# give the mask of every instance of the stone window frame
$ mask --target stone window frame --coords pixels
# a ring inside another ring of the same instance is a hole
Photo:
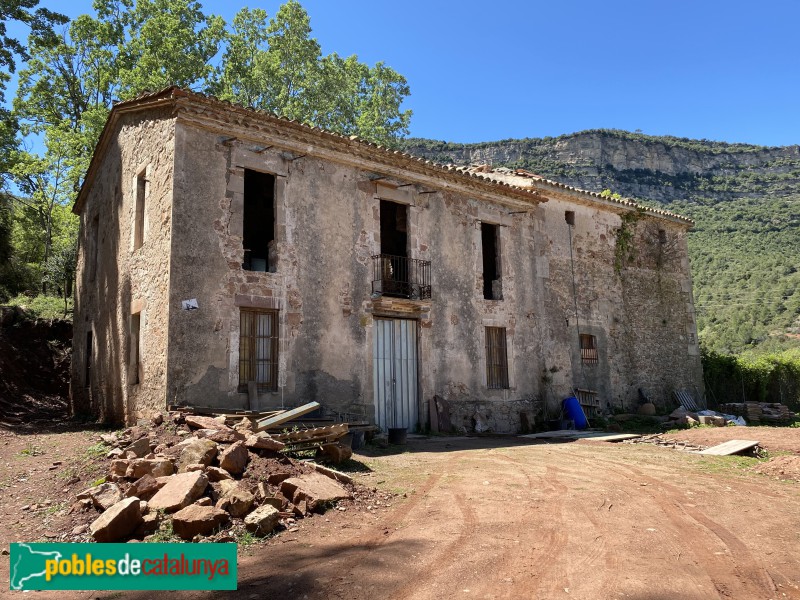
[[[277,150],[260,152],[236,144],[232,150],[231,164],[226,189],[226,196],[230,198],[230,216],[228,234],[240,239],[240,250],[242,255],[239,262],[243,263],[244,256],[243,237],[244,197],[244,171],[249,170],[269,174],[275,177],[274,202],[274,242],[276,246],[276,272],[281,272],[280,266],[281,256],[277,249],[277,245],[289,241],[289,233],[286,226],[287,197],[290,190],[288,164],[287,159]],[[249,273],[261,273],[258,271],[249,271]]]
[[[277,377],[275,390],[257,392],[261,394],[276,394],[286,386],[286,361],[288,326],[286,320],[287,311],[281,298],[237,294],[234,298],[235,313],[232,317],[230,323],[230,339],[228,356],[229,362],[229,388],[234,393],[246,396],[248,392],[246,388],[241,392],[239,376],[241,324],[240,310],[269,310],[277,312],[278,341],[277,362]]]
[[[141,384],[144,378],[143,359],[143,355],[142,351],[146,318],[145,312],[140,304],[132,305],[131,313],[128,319],[128,384],[135,387]]]
[[[134,253],[147,243],[149,228],[148,209],[151,203],[151,195],[152,165],[148,162],[137,166],[131,184],[132,211],[130,249]]]

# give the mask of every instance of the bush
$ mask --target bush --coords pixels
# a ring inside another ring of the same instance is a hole
[[[723,354],[703,348],[702,359],[707,394],[712,404],[735,402],[781,402],[796,411],[800,410],[800,349],[796,348],[777,353],[763,354],[759,355],[751,354],[735,356]]]
[[[15,297],[10,299],[7,304],[14,306],[20,306],[37,318],[48,319],[61,319],[72,320],[73,303],[72,299],[68,299],[67,309],[65,314],[64,299],[59,297],[44,295],[40,295],[32,297],[21,294]]]

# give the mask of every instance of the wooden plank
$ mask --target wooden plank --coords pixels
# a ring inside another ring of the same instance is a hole
[[[260,431],[266,429],[271,426],[279,425],[291,420],[302,416],[315,410],[321,406],[318,402],[311,402],[291,410],[285,411],[277,415],[257,421],[256,431]]]
[[[752,448],[758,444],[758,441],[744,440],[730,440],[721,444],[711,447],[699,452],[698,454],[720,456],[724,456],[736,454]]]
[[[319,438],[327,438],[333,436],[341,437],[347,434],[349,429],[347,423],[341,423],[335,425],[310,429],[301,430],[292,432],[276,434],[270,434],[273,439],[289,444],[313,440]]]
[[[611,442],[637,438],[642,436],[635,434],[618,434],[602,432],[583,431],[573,430],[558,430],[560,431],[545,432],[522,435],[518,437],[533,439],[589,439],[599,441],[606,441]]]

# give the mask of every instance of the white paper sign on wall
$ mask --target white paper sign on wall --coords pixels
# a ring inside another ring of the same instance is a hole
[[[197,299],[191,299],[182,301],[182,306],[183,310],[187,310],[187,311],[200,309],[199,307]]]

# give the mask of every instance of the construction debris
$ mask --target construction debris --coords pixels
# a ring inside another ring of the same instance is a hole
[[[279,432],[253,431],[250,415],[195,415],[186,410],[172,413],[151,428],[141,424],[118,434],[103,434],[100,441],[107,446],[102,452],[108,475],[78,495],[68,512],[74,516],[62,538],[83,541],[123,542],[133,539],[173,539],[219,541],[247,531],[263,536],[280,527],[296,529],[298,520],[322,512],[340,501],[352,506],[364,504],[367,510],[382,503],[373,499],[388,500],[391,495],[379,495],[377,490],[366,490],[353,482],[351,476],[314,463],[294,460],[283,454],[300,448],[325,450],[324,455],[350,456],[351,450],[336,442],[349,432],[348,423],[334,423],[318,427],[305,427]],[[293,411],[275,411],[272,417]]]
[[[684,440],[668,440],[663,438],[661,434],[652,434],[650,435],[645,435],[623,441],[622,443],[639,444],[649,444],[683,451],[694,452],[705,450],[706,446],[700,446]]]
[[[783,423],[790,422],[797,419],[798,415],[783,404],[774,403],[745,402],[747,403],[735,403],[721,404],[719,409],[723,412],[741,416],[745,418],[748,423],[757,424],[763,422],[769,423],[773,422]]]

